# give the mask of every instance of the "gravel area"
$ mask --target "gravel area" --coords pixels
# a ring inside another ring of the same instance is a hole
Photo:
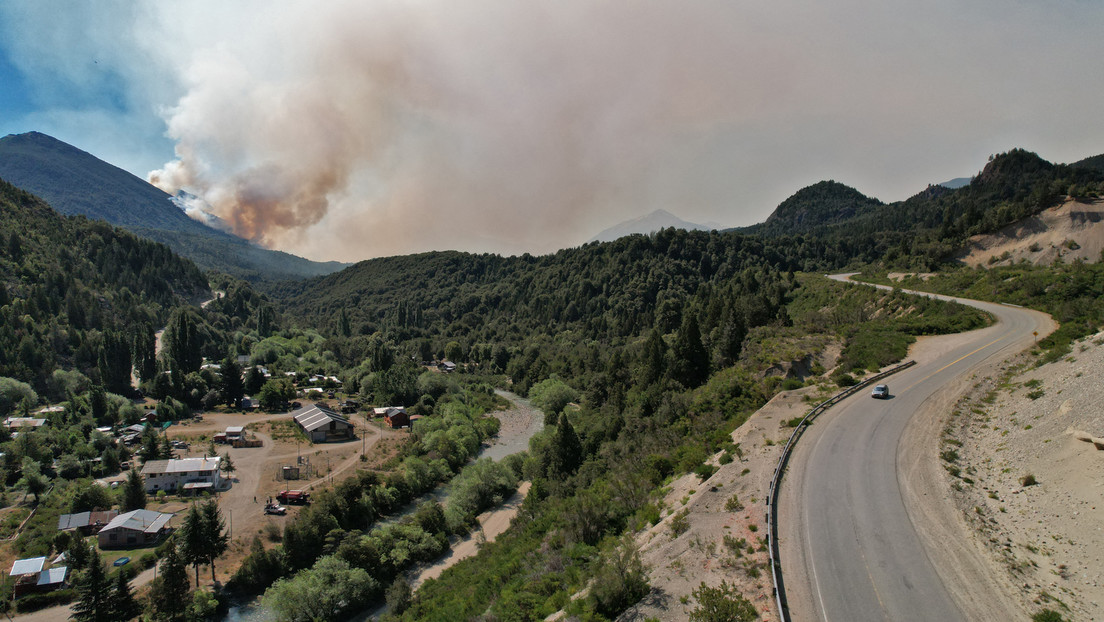
[[[1037,367],[1027,357],[1003,379],[981,381],[968,400],[959,403],[951,429],[953,440],[942,447],[957,452],[957,459],[944,452],[944,462],[950,470],[961,469],[958,478],[947,472],[946,482],[960,511],[988,552],[990,559],[1008,578],[1020,606],[1031,614],[1047,607],[1072,620],[1104,619],[1104,522],[1104,450],[1104,393],[1098,370],[1104,368],[1104,332],[1075,344],[1071,353],[1059,361]]]

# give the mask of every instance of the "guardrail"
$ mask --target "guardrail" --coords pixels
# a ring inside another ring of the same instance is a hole
[[[850,387],[814,407],[798,424],[783,450],[773,475],[768,495],[767,514],[766,518],[768,545],[775,596],[781,622],[791,622],[784,587],[777,536],[777,504],[782,477],[793,447],[810,421],[827,409],[864,388],[900,371],[916,365],[916,361],[908,361]]]

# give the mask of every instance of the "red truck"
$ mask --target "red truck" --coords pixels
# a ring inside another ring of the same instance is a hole
[[[310,503],[310,494],[305,491],[292,491],[288,490],[279,492],[276,497],[279,502],[286,504],[306,505]]]

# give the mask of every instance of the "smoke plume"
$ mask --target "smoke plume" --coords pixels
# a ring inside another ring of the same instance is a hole
[[[183,25],[173,51],[182,96],[163,113],[177,156],[148,178],[170,194],[183,189],[200,197],[211,213],[243,237],[313,258],[345,260],[434,249],[546,252],[583,241],[607,225],[663,207],[685,218],[739,224],[756,222],[799,186],[832,177],[879,196],[889,178],[912,191],[930,182],[971,172],[984,155],[1019,144],[1007,129],[1042,106],[1021,87],[1035,63],[1047,31],[1035,28],[1042,14],[1022,6],[988,27],[987,15],[947,2],[881,8],[846,0],[829,6],[808,2],[620,2],[612,0],[423,0],[352,2],[252,4],[250,16],[215,14],[218,30],[208,35],[196,17]],[[904,144],[917,153],[939,153],[966,135],[976,142],[958,155],[969,167],[950,169],[937,157],[909,166],[884,155]],[[994,43],[1004,35],[1019,38],[1022,53]],[[1058,70],[1042,80],[1064,85],[1069,77]],[[953,90],[938,86],[976,83],[982,88]],[[1004,116],[992,114],[996,99],[1006,105]],[[949,13],[972,26],[956,30]]]

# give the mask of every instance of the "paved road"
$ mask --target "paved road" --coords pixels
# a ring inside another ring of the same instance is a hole
[[[890,379],[891,400],[873,400],[865,390],[839,404],[811,426],[797,446],[783,489],[780,511],[782,564],[794,620],[854,621],[867,620],[961,620],[966,618],[946,588],[912,521],[920,514],[907,508],[909,497],[903,494],[899,467],[900,441],[911,418],[940,394],[959,384],[963,376],[1017,353],[1032,343],[1032,331],[1050,332],[1045,315],[1009,306],[958,300],[992,313],[999,320],[995,326],[951,337],[944,337],[923,361]]]

